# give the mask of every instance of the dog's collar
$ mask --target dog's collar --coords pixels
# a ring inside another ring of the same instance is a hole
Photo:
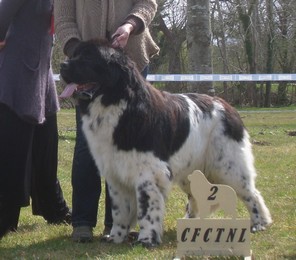
[[[86,83],[78,85],[74,93],[74,97],[79,99],[86,100],[91,100],[96,91],[98,87],[98,83],[94,82],[89,82],[91,83]]]
[[[95,87],[96,85],[97,87],[97,83],[95,82],[89,82],[91,83],[87,83],[81,84],[76,86],[76,92],[83,91],[87,91]]]

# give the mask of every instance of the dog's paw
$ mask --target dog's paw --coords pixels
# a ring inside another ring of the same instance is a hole
[[[130,231],[127,237],[127,241],[130,243],[135,243],[133,242],[137,241],[138,237],[139,237],[139,233],[135,231],[132,231],[131,233]]]
[[[138,240],[132,244],[133,246],[140,245],[141,245],[146,248],[151,249],[157,247],[160,243],[156,241],[149,241],[149,239],[140,239],[142,240]]]
[[[125,238],[125,237],[118,236],[106,234],[107,235],[103,235],[100,239],[101,242],[112,243],[118,244],[124,242]]]
[[[112,243],[113,241],[110,236],[109,234],[104,234],[106,235],[103,235],[100,239],[101,242]]]
[[[251,232],[253,233],[266,230],[266,228],[270,225],[265,224],[257,223],[251,226]]]
[[[153,248],[158,246],[161,242],[161,235],[157,232],[154,230],[149,231],[151,232],[140,232],[138,239],[136,243],[137,244],[141,244],[143,247],[148,248]]]
[[[260,222],[254,223],[252,223],[251,228],[251,232],[254,233],[259,231],[263,231],[272,224],[272,220],[271,218],[265,219],[262,218]]]
[[[254,224],[256,225],[252,225],[251,228],[251,233],[254,233],[260,231],[264,231],[266,228],[260,224]]]

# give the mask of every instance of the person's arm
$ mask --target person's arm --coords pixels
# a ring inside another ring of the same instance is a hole
[[[13,18],[15,16],[19,9],[23,4],[26,0],[1,0],[0,3],[0,49],[2,45],[2,49],[3,48],[5,44],[5,40],[8,29]]]
[[[112,36],[113,41],[112,42],[112,46],[116,48],[118,47],[123,48],[125,47],[128,41],[130,34],[139,34],[143,32],[149,25],[154,17],[157,10],[157,4],[155,0],[144,1],[142,0],[135,0],[134,5],[130,13],[126,18],[124,22],[115,32]]]
[[[55,32],[63,50],[64,54],[70,57],[77,43],[81,40],[78,30],[76,20],[76,0],[54,0],[54,14],[55,28]]]
[[[133,23],[137,26],[133,32],[135,34],[139,34],[143,32],[145,28],[147,28],[150,24],[154,18],[157,10],[157,5],[158,7],[156,0],[134,0],[134,5],[130,13],[129,14],[126,18],[126,22],[129,23],[133,24]]]

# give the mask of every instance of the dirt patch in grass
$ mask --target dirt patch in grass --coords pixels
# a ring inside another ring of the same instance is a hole
[[[290,136],[296,136],[296,130],[291,130],[293,131],[287,131],[287,134]]]
[[[265,146],[272,145],[270,143],[265,141],[261,141],[253,139],[252,142],[252,144],[261,146]]]

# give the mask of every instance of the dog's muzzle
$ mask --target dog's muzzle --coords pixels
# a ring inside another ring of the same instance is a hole
[[[85,84],[79,85],[73,95],[73,97],[78,99],[85,100],[90,100],[92,99],[94,95],[97,90],[97,84],[95,83],[87,83]]]
[[[62,98],[68,98],[72,96],[75,98],[85,100],[91,100],[93,97],[98,88],[98,84],[96,83],[90,83],[80,84],[80,85],[73,83],[69,83],[71,84],[68,84],[60,95],[59,97]]]

